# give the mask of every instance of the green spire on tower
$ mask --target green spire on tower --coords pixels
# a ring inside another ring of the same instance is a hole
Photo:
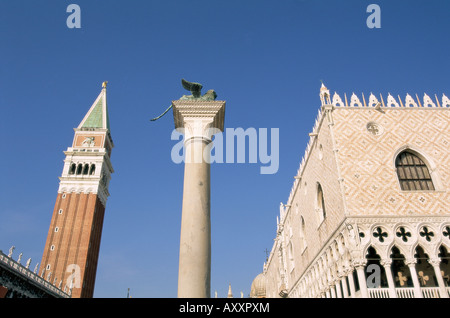
[[[104,82],[102,86],[103,86],[101,93],[99,95],[80,124],[78,128],[93,129],[106,129],[110,130],[108,111],[106,101],[106,82]]]

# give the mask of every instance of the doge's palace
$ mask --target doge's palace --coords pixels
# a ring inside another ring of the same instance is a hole
[[[274,244],[260,274],[253,281],[250,297],[395,298],[448,298],[450,294],[450,208],[450,100],[444,93],[441,97],[424,94],[422,98],[408,94],[403,98],[389,94],[385,96],[380,95],[333,94],[322,84],[320,91],[321,106],[286,204],[281,202]]]

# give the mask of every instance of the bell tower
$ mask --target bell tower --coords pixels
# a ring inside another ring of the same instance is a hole
[[[65,151],[65,159],[57,196],[40,267],[40,275],[49,282],[69,292],[71,290],[73,298],[89,298],[93,296],[104,215],[107,199],[109,195],[108,188],[113,169],[110,161],[111,151],[114,145],[111,137],[106,99],[106,82],[104,82],[100,93],[75,131],[72,146]]]

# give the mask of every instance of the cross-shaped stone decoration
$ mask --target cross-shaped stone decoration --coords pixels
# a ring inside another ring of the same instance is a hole
[[[424,275],[424,272],[423,271],[419,271],[418,274],[418,279],[419,279],[421,284],[423,285],[421,286],[425,286],[426,285],[428,280],[429,280],[429,276],[428,275]]]
[[[444,232],[443,230],[443,235],[450,239],[450,226],[446,226]]]
[[[367,130],[374,135],[377,135],[379,133],[379,129],[378,128],[375,124],[370,124],[367,126]]]
[[[421,236],[426,238],[425,239],[429,242],[430,242],[432,237],[434,236],[434,233],[428,230],[428,229],[425,225],[420,233]]]
[[[400,230],[396,232],[397,237],[401,237],[404,242],[407,242],[408,241],[408,237],[411,237],[411,233],[406,231],[404,227],[400,227],[399,229]]]
[[[373,233],[373,236],[378,238],[380,242],[384,242],[384,237],[388,237],[388,234],[387,233],[382,231],[381,227],[377,227],[376,230],[377,231]]]
[[[407,281],[407,277],[403,276],[403,272],[399,271],[397,274],[399,275],[396,278],[396,282],[397,280],[400,284],[400,286],[404,286],[406,281]]]

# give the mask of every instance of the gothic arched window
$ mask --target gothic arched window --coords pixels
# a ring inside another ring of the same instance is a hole
[[[300,220],[300,243],[301,251],[303,251],[306,247],[305,230],[305,222],[303,217],[301,215]]]
[[[400,185],[401,189],[409,191],[430,190],[435,190],[432,179],[427,166],[422,159],[413,153],[409,151],[403,151],[398,155],[396,159],[395,164]]]
[[[321,222],[325,219],[326,215],[324,197],[322,188],[319,182],[317,185],[317,208],[319,215],[320,222]]]

